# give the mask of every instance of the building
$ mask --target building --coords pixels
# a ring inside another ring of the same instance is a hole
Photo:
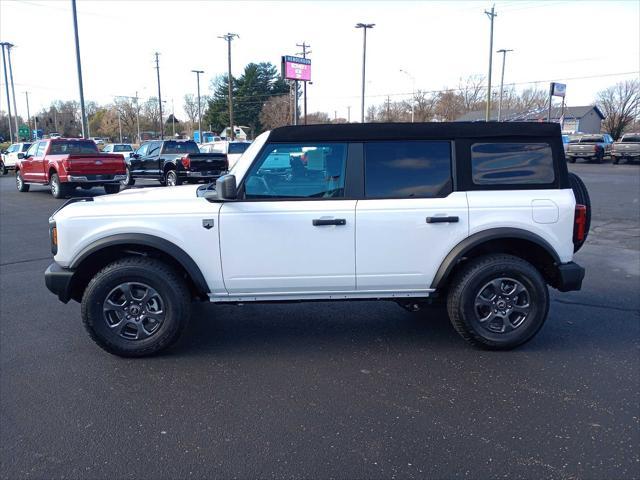
[[[605,117],[598,107],[593,105],[585,106],[565,107],[562,125],[562,131],[568,133],[601,133],[601,124]],[[503,109],[501,117],[503,121],[519,121],[542,122],[547,120],[548,110],[546,107],[541,109],[534,109],[527,111],[519,111],[512,109]],[[458,118],[457,121],[483,121],[485,118],[485,110],[470,112]],[[551,111],[551,122],[560,122],[563,113],[561,107],[553,107]],[[497,119],[497,109],[491,112],[490,118],[493,120]]]

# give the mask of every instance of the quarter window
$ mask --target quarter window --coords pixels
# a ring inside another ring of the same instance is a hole
[[[472,173],[473,182],[477,185],[509,185],[532,184],[550,184],[554,182],[555,176],[553,166],[553,157],[551,147],[544,143],[478,143],[471,146]]]
[[[365,197],[370,198],[422,198],[443,197],[452,192],[451,153],[450,143],[443,141],[394,141],[392,142],[373,142],[365,144]]]
[[[250,199],[273,198],[339,198],[344,196],[346,157],[346,144],[269,144],[262,156],[252,167],[245,181],[245,198]]]

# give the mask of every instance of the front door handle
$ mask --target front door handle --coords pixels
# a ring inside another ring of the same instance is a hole
[[[459,222],[459,217],[457,216],[438,216],[434,217],[427,217],[426,219],[426,223],[454,223]]]
[[[313,226],[325,226],[334,225],[341,226],[346,225],[346,219],[313,219],[312,222]]]

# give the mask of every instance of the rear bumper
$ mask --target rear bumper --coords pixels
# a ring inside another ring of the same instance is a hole
[[[179,178],[200,179],[210,179],[217,178],[223,175],[225,172],[217,171],[177,171]]]
[[[70,183],[89,183],[93,184],[118,183],[126,179],[126,175],[122,174],[106,174],[102,175],[68,175],[65,180]]]
[[[595,158],[601,155],[602,155],[602,153],[596,152],[588,152],[582,153],[572,152],[569,152],[565,153],[565,156],[579,158]]]
[[[585,274],[585,269],[579,265],[573,262],[559,265],[557,269],[557,281],[555,286],[560,292],[575,291],[580,290]]]
[[[65,269],[54,262],[45,270],[45,283],[48,289],[53,293],[57,295],[59,300],[66,304],[71,298],[71,284],[75,271],[70,269]]]
[[[613,152],[611,156],[624,158],[631,157],[640,157],[640,152],[624,152],[626,153],[620,152]]]

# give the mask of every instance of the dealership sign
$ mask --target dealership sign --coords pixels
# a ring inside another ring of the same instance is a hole
[[[551,96],[563,97],[564,99],[566,92],[566,84],[554,82],[552,82],[551,85]]]
[[[282,77],[289,80],[306,81],[311,81],[311,60],[306,58],[290,56],[282,56]]]

